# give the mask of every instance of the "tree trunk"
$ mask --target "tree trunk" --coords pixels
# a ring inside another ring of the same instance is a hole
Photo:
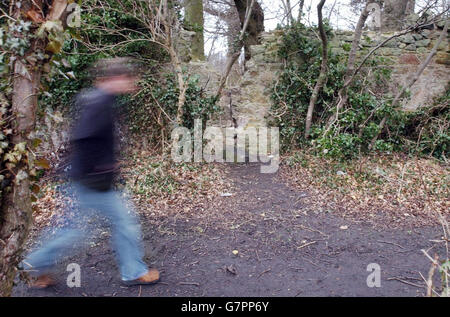
[[[177,23],[177,19],[175,18],[175,14],[169,4],[171,0],[163,0],[160,7],[157,11],[156,18],[160,20],[164,30],[163,35],[159,34],[160,39],[162,44],[168,53],[175,71],[178,83],[179,93],[177,105],[176,122],[178,126],[182,125],[184,113],[184,107],[186,99],[186,92],[188,84],[183,77],[183,73],[181,61],[175,48],[174,38],[172,35]]]
[[[234,47],[233,53],[228,58],[224,74],[221,77],[216,95],[216,99],[220,99],[221,94],[232,67],[238,58],[240,54],[241,49],[243,45],[244,37],[250,24],[251,19],[253,10],[258,1],[255,0],[251,0],[250,5],[247,9],[241,31],[236,43]]]
[[[322,43],[322,55],[321,70],[310,100],[306,119],[305,126],[305,131],[304,135],[306,140],[309,137],[315,105],[317,101],[319,93],[326,81],[328,68],[327,66],[328,58],[328,43],[327,36],[324,29],[323,23],[323,19],[322,10],[326,0],[321,0],[317,7],[318,11],[318,16],[319,30]]]
[[[192,58],[195,60],[205,60],[204,47],[204,34],[203,29],[204,25],[203,6],[203,0],[187,0],[185,8],[185,23],[187,28],[192,31],[196,33],[192,43]]]
[[[293,15],[292,12],[292,8],[290,0],[282,0],[282,3],[285,11],[285,15],[287,19],[288,22],[287,25],[293,25],[294,21]]]
[[[249,48],[252,45],[256,45],[260,44],[260,40],[259,36],[264,30],[264,12],[260,4],[256,1],[255,1],[248,24],[247,31],[247,35],[244,40],[245,60],[250,60],[251,56]],[[234,0],[234,2],[238,11],[239,17],[241,24],[241,30],[243,27],[246,19],[246,15],[248,3],[247,0]]]
[[[173,46],[169,46],[169,54],[176,73],[178,84],[179,89],[179,93],[177,107],[176,122],[178,126],[181,126],[183,122],[184,110],[184,105],[186,101],[186,92],[188,85],[185,81],[183,77],[182,65],[175,50]]]
[[[294,22],[294,20],[292,12],[292,8],[290,0],[286,0],[286,5],[288,12],[287,12],[290,23],[291,24],[295,23]]]
[[[340,110],[344,107],[347,102],[348,97],[347,94],[347,89],[352,80],[356,62],[356,58],[359,45],[362,35],[363,28],[368,17],[370,13],[368,9],[369,5],[376,1],[368,1],[361,14],[357,23],[351,48],[348,59],[347,65],[346,72],[344,76],[344,86],[339,90],[338,95],[338,102],[336,108],[336,113],[331,116],[327,124],[326,132],[337,119]]]
[[[31,146],[30,132],[34,132],[41,73],[41,65],[36,63],[35,65],[26,65],[22,57],[16,57],[13,72],[13,92],[11,108],[14,118],[12,144],[17,146],[16,151],[20,151],[22,157],[16,165],[9,169],[11,176],[9,185],[3,189],[2,201],[0,215],[0,297],[10,295],[12,290],[13,282],[18,265],[21,259],[22,249],[28,235],[30,226],[32,222],[32,212],[29,173],[29,166],[32,159],[28,150]],[[30,1],[22,1],[20,8],[15,8],[14,17],[26,16],[31,11],[35,12],[33,17],[40,23],[44,21],[41,15],[43,5],[41,0],[34,0]],[[60,18],[67,4],[67,0],[55,0],[46,18],[50,20],[55,20]],[[32,40],[31,46],[27,54],[44,49],[46,40],[36,38]],[[26,143],[26,147],[17,145]]]
[[[384,7],[382,13],[382,29],[385,31],[395,31],[403,29],[405,25],[406,19],[409,15],[414,13],[415,5],[415,0],[384,0]]]
[[[298,21],[298,22],[302,22],[301,21],[303,15],[304,1],[305,0],[300,0],[299,3]]]
[[[30,181],[28,177],[23,178],[16,176],[9,187],[5,188],[2,201],[2,206],[0,224],[0,243],[2,246],[0,249],[0,297],[10,295],[13,284],[13,280],[16,274],[16,268],[20,260],[23,245],[26,240],[32,220],[32,215],[30,187]],[[13,85],[14,92],[12,102],[12,111],[16,118],[15,127],[15,135],[12,140],[15,145],[24,142],[30,145],[29,133],[34,130],[40,77],[40,72],[37,70],[26,72],[26,66],[19,60],[15,61],[14,74],[15,77]],[[12,172],[16,175],[28,175],[28,162],[23,159],[17,165]]]

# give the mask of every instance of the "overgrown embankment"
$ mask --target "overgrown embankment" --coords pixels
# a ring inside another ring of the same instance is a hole
[[[310,195],[305,199],[310,210],[322,213],[331,213],[336,214],[363,222],[369,222],[377,226],[397,227],[402,228],[409,227],[432,226],[439,223],[438,212],[446,218],[450,217],[450,204],[448,200],[450,192],[450,170],[448,166],[444,166],[434,159],[420,158],[412,158],[402,154],[380,155],[370,155],[348,161],[344,161],[327,158],[321,158],[301,150],[288,154],[283,161],[282,170],[283,178],[295,188],[308,191]]]
[[[267,50],[261,54],[266,60],[274,58],[274,51],[284,64],[272,86],[272,105],[267,119],[271,125],[280,127],[280,137],[281,151],[285,153],[282,168],[284,177],[294,186],[312,193],[307,199],[312,209],[322,212],[333,212],[363,221],[394,226],[411,225],[415,226],[436,224],[438,220],[437,212],[448,218],[449,173],[448,160],[450,149],[450,135],[449,88],[441,81],[430,93],[434,93],[435,98],[427,98],[427,104],[414,111],[409,111],[392,104],[393,94],[399,85],[411,60],[419,61],[425,57],[440,30],[431,31],[427,30],[398,38],[369,58],[348,88],[348,99],[344,108],[336,113],[336,104],[340,97],[339,93],[344,84],[349,47],[353,37],[348,33],[337,33],[328,28],[326,33],[331,41],[328,63],[327,81],[318,97],[313,118],[312,132],[307,140],[304,135],[306,115],[313,88],[318,78],[321,59],[321,43],[315,35],[315,30],[300,24],[278,32],[278,40],[265,43]],[[423,78],[416,83],[412,92],[422,89],[421,82],[434,74],[437,78],[448,71],[444,58],[448,44],[439,47],[439,53]],[[371,38],[363,37],[362,48],[358,53],[358,61],[376,45],[373,33]],[[421,99],[412,93],[403,99],[405,107]],[[380,131],[379,123],[387,118],[385,127]],[[377,140],[371,148],[371,143],[377,135]]]
[[[397,66],[387,62],[387,58],[383,54],[384,50],[368,59],[347,89],[348,98],[344,107],[337,112],[336,105],[341,98],[340,93],[344,83],[344,77],[346,72],[348,40],[341,42],[335,39],[333,31],[329,29],[327,33],[332,43],[342,43],[342,49],[330,48],[327,76],[327,81],[318,97],[312,122],[312,132],[308,140],[304,139],[305,119],[311,94],[318,77],[321,58],[319,40],[315,38],[313,30],[302,25],[296,25],[282,32],[282,41],[278,49],[278,56],[287,65],[279,72],[279,77],[273,86],[272,93],[273,105],[270,111],[269,123],[280,127],[282,149],[286,150],[309,146],[317,155],[345,159],[353,158],[375,151],[383,153],[401,152],[419,155],[429,155],[445,161],[449,154],[450,147],[449,124],[449,90],[445,82],[439,82],[441,92],[433,99],[427,99],[428,105],[421,107],[418,111],[407,112],[393,103],[393,85],[398,90],[399,83],[394,80],[398,74]],[[358,54],[363,56],[375,44],[371,43]],[[387,118],[385,126],[380,131],[380,123]],[[444,65],[436,74],[447,69]],[[398,54],[403,54],[399,47]],[[397,50],[390,47],[391,52]],[[400,65],[400,69],[404,69],[404,65]],[[372,141],[378,136],[376,142]]]

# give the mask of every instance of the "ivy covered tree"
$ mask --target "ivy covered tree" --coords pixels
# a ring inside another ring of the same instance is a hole
[[[193,59],[198,60],[205,60],[204,47],[204,39],[203,26],[204,22],[203,11],[203,0],[187,0],[185,3],[185,27],[195,32],[195,36],[192,43],[192,55]]]
[[[250,50],[250,46],[260,44],[260,40],[259,36],[264,30],[264,12],[261,6],[258,1],[254,1],[254,5],[251,9],[251,14],[248,23],[246,36],[244,42],[245,60],[249,60],[251,57]],[[244,26],[246,18],[246,13],[251,2],[244,0],[234,0],[235,5],[237,9],[242,28]]]
[[[36,111],[38,103],[38,97],[41,87],[41,78],[53,55],[61,50],[65,37],[63,20],[67,17],[67,0],[55,0],[51,1],[35,0],[11,0],[8,7],[1,6],[2,16],[0,21],[1,63],[1,91],[0,95],[1,111],[1,128],[0,132],[1,146],[1,176],[0,235],[0,296],[6,296],[10,295],[24,243],[27,237],[32,218],[32,208],[31,199],[32,178],[36,173],[36,163],[32,149],[36,142],[33,138],[36,120]]]

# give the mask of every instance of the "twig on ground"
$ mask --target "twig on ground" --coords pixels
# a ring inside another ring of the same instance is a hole
[[[308,227],[303,225],[298,225],[302,228],[306,230],[312,231],[313,232],[317,232],[324,236],[327,236],[329,239],[330,235],[324,233],[316,229]]]
[[[271,268],[268,269],[262,272],[258,275],[258,277],[259,279],[262,275],[271,271]]]
[[[395,280],[400,282],[406,284],[420,288],[424,288],[425,287],[414,283],[413,283],[403,280],[397,277],[393,277],[391,278],[386,279],[389,280]]]
[[[325,272],[326,273],[328,273],[328,271],[322,268],[317,264],[310,260],[304,257],[302,257],[302,258],[310,263],[319,269]]]
[[[255,250],[258,261],[261,262],[258,252],[258,250]]]
[[[402,249],[406,249],[404,247],[398,244],[391,242],[387,241],[377,240],[377,242],[388,244],[394,245]]]
[[[306,243],[298,247],[297,246],[297,250],[299,250],[305,247],[316,243],[318,241],[311,241],[313,242]]]
[[[200,284],[195,282],[180,282],[177,284],[182,285],[187,285],[200,286]]]

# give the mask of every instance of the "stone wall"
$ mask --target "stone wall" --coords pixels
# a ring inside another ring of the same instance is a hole
[[[262,34],[262,44],[251,46],[252,57],[247,63],[247,71],[240,80],[228,86],[229,95],[223,96],[222,101],[223,107],[229,109],[230,99],[233,109],[233,116],[236,120],[238,126],[244,128],[252,126],[265,126],[271,103],[269,90],[283,65],[276,55],[283,33],[282,29],[271,32]],[[377,50],[375,55],[383,57],[387,66],[393,68],[391,91],[385,92],[394,95],[401,86],[406,84],[407,80],[415,74],[419,66],[426,58],[431,51],[442,31],[439,27],[432,30],[425,29],[415,33],[409,34],[393,39],[383,47]],[[440,96],[446,91],[450,77],[450,54],[449,39],[448,35],[438,48],[438,52],[417,82],[411,89],[411,96],[404,105],[405,110],[413,110],[430,104],[435,97]],[[381,41],[393,35],[393,33],[377,33],[373,31],[368,31],[363,33],[361,44],[360,57],[365,56],[371,48],[375,46]],[[340,51],[347,54],[353,38],[353,32],[338,32],[330,42],[331,48],[336,51]]]
[[[269,90],[283,65],[277,56],[277,52],[283,31],[279,30],[262,34],[262,44],[251,47],[252,57],[247,64],[248,70],[240,81],[233,88],[235,110],[234,111],[238,124],[244,128],[250,126],[265,126],[271,103]],[[442,31],[439,27],[432,30],[424,30],[393,39],[383,47],[377,50],[375,56],[383,56],[387,67],[393,68],[391,89],[385,93],[393,95],[415,74],[419,66],[426,58],[431,51]],[[411,95],[404,105],[405,110],[413,110],[430,104],[434,98],[442,95],[446,90],[449,84],[450,74],[450,56],[449,37],[448,35],[438,48],[438,52],[419,79],[411,89]],[[373,31],[368,31],[363,33],[361,44],[362,49],[359,53],[360,58],[364,56],[381,41],[393,35],[393,33],[377,33]],[[331,48],[336,51],[340,51],[347,54],[353,40],[353,32],[338,32],[330,42]]]
[[[391,89],[388,93],[395,94],[400,87],[404,86],[407,82],[416,72],[419,66],[426,58],[434,46],[442,31],[441,29],[437,28],[432,30],[425,29],[415,33],[405,35],[401,37],[393,39],[383,47],[377,50],[375,55],[384,57],[386,61],[386,66],[393,68],[393,72]],[[438,48],[438,52],[421,76],[411,89],[411,94],[410,98],[404,105],[405,110],[414,110],[420,107],[428,105],[435,97],[440,96],[445,92],[449,82],[450,76],[450,55],[449,38],[448,35]],[[361,56],[367,54],[371,48],[375,46],[381,41],[390,37],[394,33],[378,33],[371,31],[364,32],[361,44],[363,50],[358,54]],[[353,39],[353,33],[349,32],[337,32],[336,36],[331,42],[331,47],[335,50],[339,50],[344,51],[344,47],[350,46]]]
[[[249,128],[255,128],[258,138],[267,136],[265,135],[261,136],[258,128],[267,126],[267,119],[272,102],[270,96],[271,94],[270,89],[278,76],[278,72],[282,69],[283,65],[277,56],[277,52],[281,39],[281,32],[273,32],[262,34],[262,44],[250,46],[251,55],[252,57],[246,64],[246,71],[242,77],[238,78],[229,78],[220,100],[220,104],[223,111],[221,115],[209,121],[207,125],[223,128],[223,133],[225,136],[225,128],[234,132],[227,135],[226,144],[233,144],[233,137],[243,132],[250,132]],[[190,70],[197,70],[200,75],[200,81],[204,83],[208,83],[208,88],[215,92],[218,85],[218,79],[217,72],[209,72],[210,66],[190,62]],[[256,144],[249,144],[246,150],[257,152]],[[246,151],[238,146],[237,151],[241,153]]]
[[[250,50],[252,58],[246,64],[247,70],[242,77],[235,84],[230,91],[231,95],[233,110],[233,116],[236,120],[238,126],[243,128],[250,127],[266,126],[266,117],[269,112],[272,102],[270,97],[271,93],[270,90],[274,82],[278,77],[278,72],[282,69],[283,65],[278,58],[277,53],[281,38],[280,32],[274,32],[272,33],[266,33],[262,35],[262,44],[250,46]]]
[[[219,126],[223,128],[233,128],[237,132],[253,127],[267,127],[267,119],[270,115],[272,101],[270,97],[272,87],[284,65],[278,57],[278,52],[283,34],[282,29],[262,34],[262,40],[260,45],[254,45],[250,47],[252,58],[246,63],[247,69],[241,78],[228,81],[222,97],[220,103],[224,111],[222,115],[209,121],[208,126]],[[384,57],[386,66],[393,68],[393,72],[391,89],[385,93],[393,95],[417,71],[418,67],[431,51],[440,34],[441,30],[438,28],[434,30],[424,30],[391,40],[385,47],[378,49],[375,55]],[[405,110],[413,110],[429,104],[434,97],[441,96],[445,91],[448,85],[450,77],[450,59],[449,36],[439,47],[437,54],[411,90],[411,97],[404,105]],[[200,76],[200,81],[206,85],[209,92],[215,92],[221,74],[205,62],[191,62],[189,65],[190,71]],[[363,35],[359,57],[365,56],[371,48],[384,39],[390,37],[393,33],[378,33],[371,31],[366,31]],[[347,54],[353,38],[353,32],[336,32],[334,38],[330,41],[330,45],[333,50],[342,52]]]

